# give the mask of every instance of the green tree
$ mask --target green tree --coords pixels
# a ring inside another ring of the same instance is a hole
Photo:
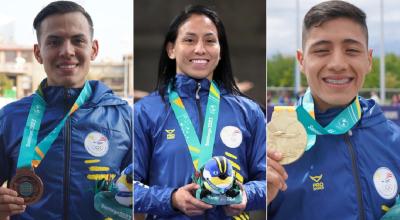
[[[11,89],[12,89],[13,85],[13,81],[10,79],[4,74],[0,74],[0,94],[2,95],[4,94],[4,90]]]
[[[267,61],[267,86],[272,86],[289,87],[293,86],[294,82],[294,64],[295,60],[294,57],[286,56],[284,56],[280,54],[276,54],[269,59]]]

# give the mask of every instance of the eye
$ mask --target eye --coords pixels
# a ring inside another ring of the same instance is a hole
[[[53,38],[55,39],[50,39],[46,41],[46,43],[47,45],[52,47],[56,47],[60,45],[61,45],[62,41],[59,39]]]
[[[346,53],[350,55],[356,55],[360,53],[361,51],[358,49],[352,48],[348,48],[350,49],[346,49]]]
[[[82,38],[74,38],[72,42],[74,45],[79,45],[77,46],[82,45],[86,43],[86,40]]]
[[[185,38],[184,37],[183,42],[188,43],[193,43],[194,41],[194,39],[190,38]]]
[[[317,56],[325,56],[329,54],[330,53],[330,49],[326,48],[317,48],[313,50],[312,49],[311,53]]]
[[[327,49],[318,49],[313,52],[315,53],[327,53],[330,51]]]

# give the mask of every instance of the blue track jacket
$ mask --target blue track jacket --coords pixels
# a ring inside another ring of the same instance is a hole
[[[118,174],[132,162],[132,109],[126,102],[115,96],[109,88],[97,81],[89,81],[93,92],[91,97],[69,118],[45,157],[35,172],[42,180],[44,185],[44,193],[40,201],[27,207],[23,214],[14,216],[10,219],[19,220],[69,220],[105,219],[104,217],[94,209],[95,178],[107,178],[107,174]],[[33,99],[33,95],[10,104],[1,109],[0,114],[0,183],[11,180],[15,173],[23,131]],[[38,138],[38,143],[52,130],[57,126],[75,101],[81,89],[66,89],[62,87],[49,86],[43,89],[47,107],[42,120]]]
[[[390,207],[395,203],[395,196],[399,193],[398,185],[400,178],[400,130],[398,126],[385,118],[379,106],[372,100],[367,100],[360,98],[362,109],[362,119],[350,131],[343,135],[329,135],[317,136],[316,144],[297,161],[284,167],[290,176],[287,181],[288,189],[284,192],[280,192],[268,207],[268,220],[309,220],[313,219],[346,220],[378,220],[385,213],[382,209],[383,204]],[[342,109],[333,109],[323,113],[316,113],[317,121],[325,127]]]
[[[171,194],[178,188],[192,182],[191,177],[194,172],[193,163],[185,140],[166,95],[164,103],[158,93],[153,93],[135,104],[134,111],[134,211],[138,213],[148,213],[147,219],[232,219],[224,215],[223,207],[216,207],[206,212],[204,216],[198,216],[190,218],[173,209],[171,203]],[[265,118],[259,106],[254,102],[246,98],[228,94],[224,88],[220,88],[221,94],[219,117],[216,132],[213,156],[225,156],[233,162],[233,168],[238,173],[237,178],[244,182],[244,186],[248,199],[246,210],[265,209],[266,193],[266,154],[265,143],[266,137]],[[210,83],[207,79],[197,80],[181,74],[177,74],[175,86],[195,127],[198,137],[200,137],[207,104]]]

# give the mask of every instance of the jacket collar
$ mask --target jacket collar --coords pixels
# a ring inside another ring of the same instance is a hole
[[[367,99],[360,97],[359,98],[362,111],[362,116],[360,120],[355,126],[357,128],[365,127],[369,127],[382,122],[386,121],[386,118],[385,118],[381,109],[377,103],[373,100],[371,99]],[[322,126],[326,126],[345,108],[334,108],[328,110],[324,112],[321,112],[316,109],[315,108],[315,113],[316,119]]]
[[[200,96],[206,96],[208,95],[211,82],[206,78],[200,79],[195,79],[183,74],[176,74],[175,79],[174,90],[178,93],[180,97],[190,97],[194,98],[196,97],[196,93]],[[220,90],[221,94],[226,93],[225,89],[220,85],[218,85]]]
[[[74,103],[76,99],[79,95],[82,89],[83,88],[66,88],[62,86],[46,86],[42,89],[44,96],[44,98],[48,106],[61,106],[66,107],[64,106],[70,107]],[[99,81],[89,81],[89,86],[90,84],[92,90],[92,94],[88,101],[82,106],[83,108],[87,107],[100,106],[115,105],[126,104],[126,102],[116,97],[113,93],[111,89],[106,86],[106,85]]]

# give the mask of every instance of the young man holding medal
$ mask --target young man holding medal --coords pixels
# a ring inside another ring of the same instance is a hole
[[[310,9],[305,16],[303,26],[303,43],[302,50],[297,52],[297,58],[309,84],[309,88],[295,109],[298,121],[302,123],[307,136],[303,154],[298,160],[284,166],[280,163],[288,156],[276,150],[268,149],[267,155],[268,165],[267,173],[268,185],[268,219],[274,220],[307,219],[339,219],[343,220],[366,219],[380,219],[390,207],[392,207],[398,194],[398,181],[400,177],[400,130],[395,124],[385,118],[379,106],[372,100],[368,100],[358,96],[358,92],[362,87],[365,77],[371,69],[372,61],[372,50],[368,48],[368,32],[365,13],[353,5],[343,1],[328,1],[319,4]],[[278,113],[285,110],[277,109]]]
[[[0,185],[7,181],[8,188],[0,187],[0,220],[9,216],[13,219],[100,219],[105,218],[94,209],[94,193],[97,179],[112,179],[132,162],[132,139],[131,135],[132,117],[131,109],[126,102],[115,96],[110,89],[100,82],[85,80],[89,70],[90,62],[96,58],[98,51],[98,41],[93,39],[93,24],[89,14],[77,3],[66,1],[52,2],[41,10],[35,19],[33,24],[37,34],[38,44],[34,44],[34,54],[38,62],[43,64],[47,77],[40,85],[35,94],[3,107],[0,113]]]

